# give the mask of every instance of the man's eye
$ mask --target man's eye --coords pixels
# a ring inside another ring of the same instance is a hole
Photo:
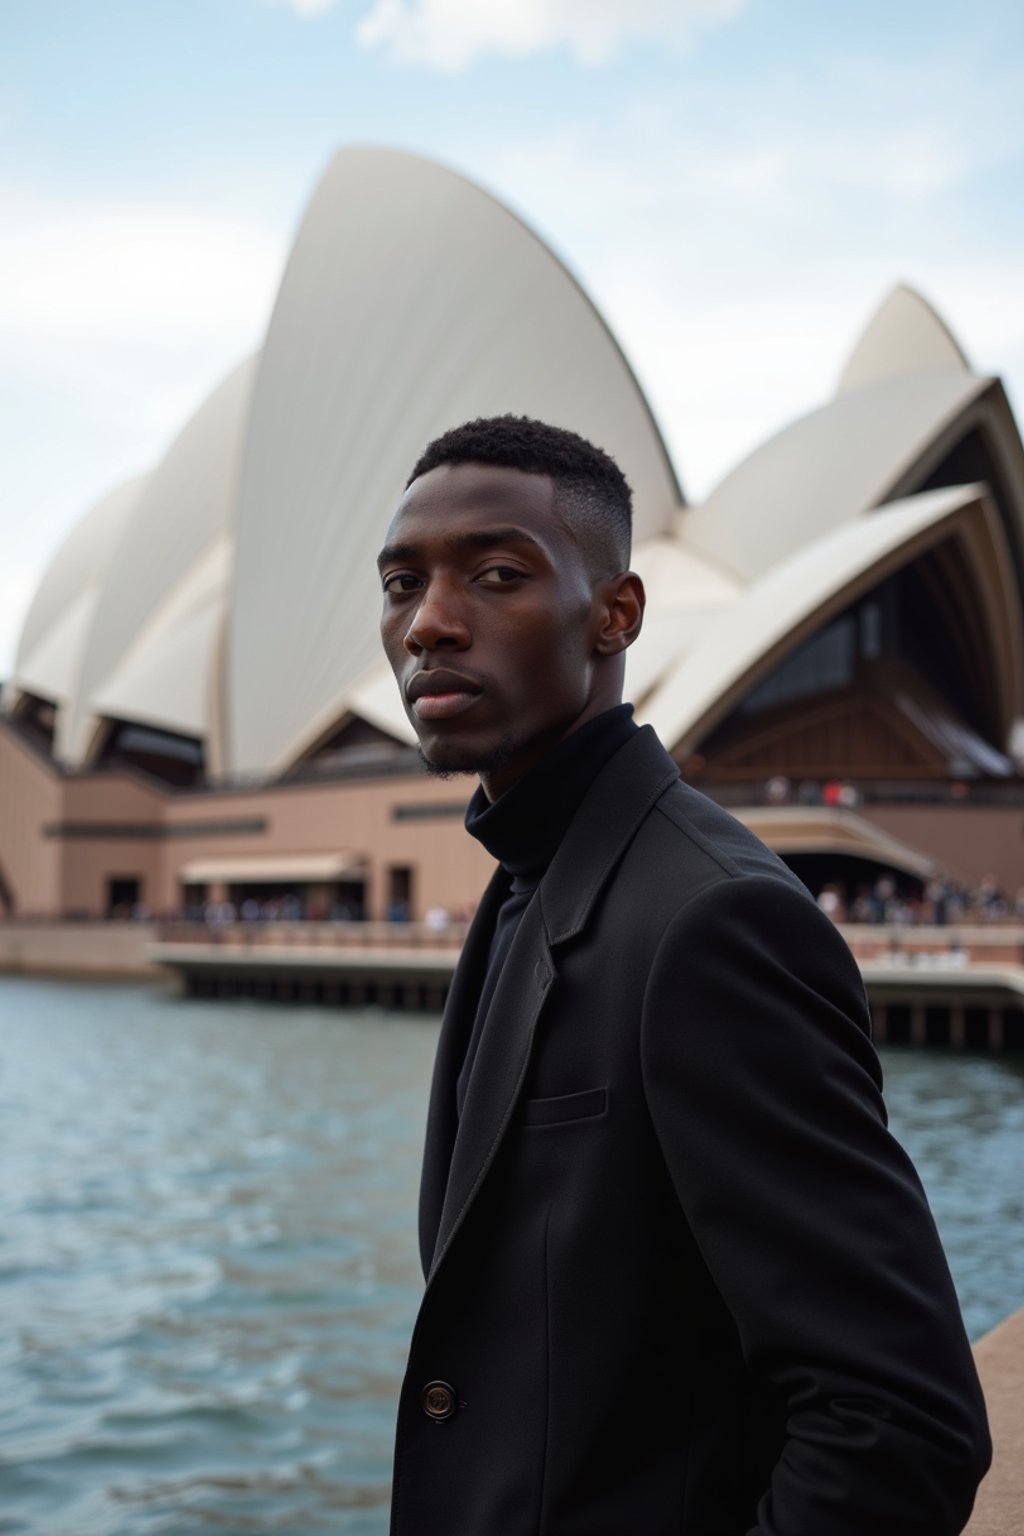
[[[395,572],[383,578],[383,591],[393,594],[416,590],[419,585],[419,578],[408,572]]]
[[[518,568],[502,566],[491,566],[481,572],[478,580],[487,585],[507,585],[525,578],[525,572]]]

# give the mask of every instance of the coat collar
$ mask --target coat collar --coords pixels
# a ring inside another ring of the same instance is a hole
[[[556,975],[555,947],[582,932],[604,885],[654,802],[678,777],[678,768],[648,726],[630,739],[599,774],[573,820],[539,888],[521,920],[489,1008],[460,1121],[455,1114],[455,1084],[468,1041],[497,912],[508,891],[508,876],[499,868],[488,887],[457,967],[444,1016],[431,1096],[420,1208],[420,1240],[424,1269],[432,1279],[487,1174],[513,1114],[526,1074],[538,1019]]]
[[[678,766],[665,750],[650,726],[643,726],[609,761],[575,815],[539,889],[546,933],[552,946],[577,936],[585,926],[595,902],[614,867],[655,801],[679,776]]]

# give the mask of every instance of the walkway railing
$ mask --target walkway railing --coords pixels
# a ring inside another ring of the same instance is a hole
[[[155,937],[158,942],[257,950],[261,948],[383,951],[419,949],[460,951],[468,929],[468,924],[450,922],[444,925],[404,922],[269,921],[214,923],[203,921],[170,920],[158,923]]]

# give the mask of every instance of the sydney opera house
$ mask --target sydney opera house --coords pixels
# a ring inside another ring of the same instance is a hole
[[[940,867],[969,882],[990,873],[1011,892],[1023,882],[1021,768],[1024,756],[1024,450],[1001,382],[975,373],[943,322],[913,290],[896,287],[856,341],[832,398],[755,450],[699,505],[688,505],[644,395],[600,313],[548,248],[501,204],[451,171],[398,152],[349,148],[331,162],[296,237],[262,349],[242,362],[184,424],[159,463],[88,510],[55,555],[32,600],[0,712],[0,915],[95,917],[140,906],[166,913],[211,901],[290,896],[309,914],[462,911],[474,902],[488,858],[460,829],[469,782],[431,780],[420,771],[397,694],[379,655],[374,557],[411,465],[428,439],[468,417],[514,411],[579,430],[619,459],[635,491],[635,560],[650,595],[645,631],[630,657],[627,693],[693,781],[744,818],[810,881],[890,869],[912,882]]]

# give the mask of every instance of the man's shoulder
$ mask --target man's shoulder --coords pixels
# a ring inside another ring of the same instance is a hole
[[[680,906],[704,889],[750,877],[761,877],[778,882],[811,901],[808,891],[782,860],[737,818],[686,783],[677,780],[655,801],[631,849],[630,876],[650,880],[672,891]]]
[[[697,897],[723,884],[741,896],[746,888],[784,894],[815,907],[807,889],[751,831],[721,807],[679,779],[678,768],[650,728],[645,726],[615,755],[598,776],[577,813],[540,889],[547,931],[556,942],[580,933],[599,898],[616,932],[654,931]]]

